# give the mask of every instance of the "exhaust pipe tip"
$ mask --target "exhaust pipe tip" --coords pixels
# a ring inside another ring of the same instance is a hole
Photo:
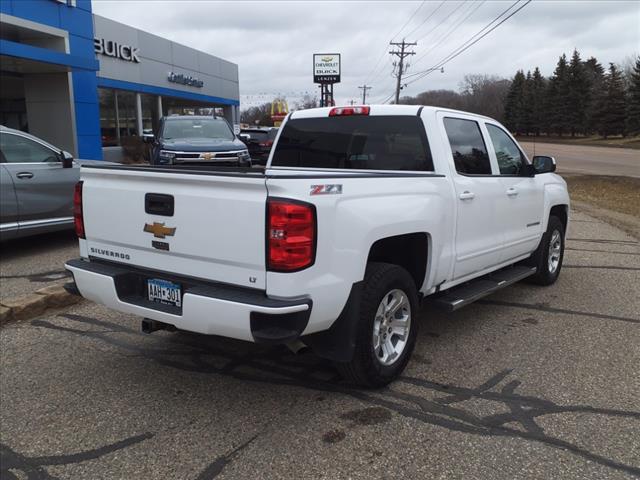
[[[285,345],[295,354],[299,354],[299,353],[304,351],[304,350],[308,349],[308,346],[298,339],[299,340],[295,340],[285,343]]]
[[[150,334],[156,331],[160,330],[175,331],[176,327],[173,325],[150,319],[146,318],[141,321],[141,330],[143,333]]]

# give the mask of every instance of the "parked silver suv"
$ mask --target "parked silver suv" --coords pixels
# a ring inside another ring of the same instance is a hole
[[[73,228],[73,201],[74,187],[79,179],[80,164],[74,161],[71,155],[32,135],[16,130],[0,126],[0,236],[2,240],[69,228]]]

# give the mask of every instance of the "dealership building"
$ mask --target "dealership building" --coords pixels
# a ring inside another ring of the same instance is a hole
[[[225,60],[117,22],[92,14],[90,0],[1,0],[0,5],[0,124],[28,132],[84,159],[103,159],[109,151],[126,142],[127,137],[140,136],[153,129],[163,115],[206,109],[220,112],[234,126],[239,123],[239,93],[238,66]]]

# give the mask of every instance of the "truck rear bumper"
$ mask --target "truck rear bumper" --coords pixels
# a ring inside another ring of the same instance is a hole
[[[263,291],[214,283],[183,277],[177,277],[170,274],[105,262],[76,259],[67,262],[65,266],[73,275],[77,290],[83,297],[118,311],[148,318],[172,325],[179,329],[205,334],[211,334],[260,343],[284,343],[298,338],[306,327],[311,313],[312,303],[309,298],[274,299],[267,296]],[[146,283],[147,278],[160,278],[181,284],[183,294],[181,307],[169,306],[147,300]]]

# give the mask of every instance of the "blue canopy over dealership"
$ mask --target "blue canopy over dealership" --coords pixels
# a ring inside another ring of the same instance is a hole
[[[237,65],[222,59],[114,21],[92,14],[90,0],[1,0],[0,5],[0,124],[29,132],[81,158],[102,159],[105,150],[122,144],[126,137],[141,136],[146,129],[153,129],[162,115],[204,108],[218,109],[232,125],[238,125],[239,87]]]

